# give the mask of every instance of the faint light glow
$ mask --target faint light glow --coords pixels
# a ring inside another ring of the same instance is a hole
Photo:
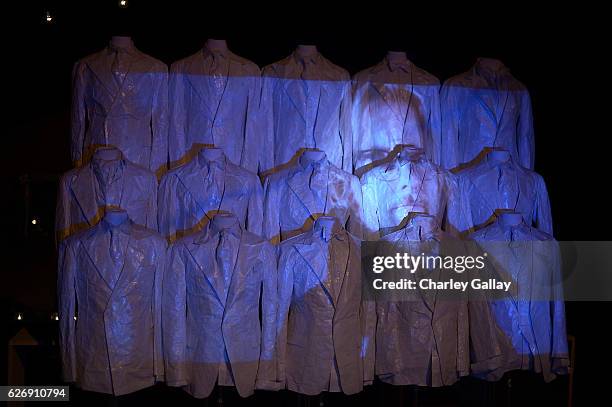
[[[59,316],[57,312],[55,312],[51,314],[51,320],[58,321],[59,321]]]
[[[20,313],[20,312],[16,314],[16,320],[20,321],[24,319],[23,313]]]
[[[38,223],[37,218],[36,220],[35,218],[31,220],[32,225],[36,225]]]
[[[119,7],[124,8],[126,8],[128,5],[128,1],[126,0],[120,0],[119,3]]]
[[[76,322],[77,318],[75,315],[73,318]]]
[[[53,17],[49,11],[47,11],[46,14],[45,20],[47,23],[51,23],[53,21]]]

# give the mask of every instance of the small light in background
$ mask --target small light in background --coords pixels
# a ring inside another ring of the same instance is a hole
[[[77,316],[75,316],[72,318],[76,321],[77,320]]]
[[[35,218],[31,220],[32,225],[37,225],[38,222],[36,218]]]
[[[24,319],[24,317],[23,313],[19,312],[17,314],[16,312],[15,319],[19,321],[20,321]]]
[[[128,6],[128,1],[126,0],[119,0],[119,7],[123,8],[127,8]]]
[[[51,320],[58,321],[59,321],[59,316],[57,312],[55,312],[51,314]]]
[[[45,20],[48,24],[49,23],[53,22],[53,17],[49,11],[47,11],[46,14]]]

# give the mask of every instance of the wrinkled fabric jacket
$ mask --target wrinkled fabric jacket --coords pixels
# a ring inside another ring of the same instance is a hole
[[[429,161],[419,149],[406,148],[390,161],[373,168],[361,176],[361,184],[364,206],[365,239],[370,240],[377,240],[383,234],[385,229],[397,227],[410,212],[418,212],[430,214],[436,216],[438,223],[443,225],[447,231],[454,232],[457,224],[461,224],[461,219],[465,210],[465,205],[459,197],[457,183],[454,175]]]
[[[439,93],[440,83],[438,79],[408,61],[402,65],[398,65],[386,59],[376,65],[354,75],[352,88],[353,102],[351,119],[353,139],[353,154],[354,168],[358,169],[369,163],[383,159],[397,144],[411,144],[424,149],[428,158],[434,162],[439,163],[440,139],[440,106]]]
[[[338,168],[324,158],[320,162],[306,163],[300,160],[290,168],[285,169],[266,178],[264,185],[264,213],[263,233],[265,237],[275,242],[297,235],[308,229],[310,224],[321,215],[328,215],[337,217],[344,226],[355,236],[361,237],[363,230],[362,219],[363,215],[362,206],[362,197],[358,178]],[[325,182],[317,183],[311,182],[315,177],[310,174],[321,174]]]
[[[252,394],[256,387],[270,389],[279,382],[276,369],[276,346],[277,274],[274,248],[262,238],[244,230],[237,224],[221,232],[209,226],[205,230],[176,242],[169,251],[168,262],[164,278],[163,303],[163,339],[167,384],[174,386],[185,386],[188,392],[198,398],[207,397],[213,390],[221,368],[231,372],[235,386],[242,398]],[[223,233],[232,234],[233,258],[227,261],[228,269],[224,270],[217,258],[220,238]],[[261,320],[259,313],[261,301]]]
[[[160,177],[167,168],[168,151],[168,70],[165,64],[137,50],[132,43],[123,45],[111,41],[110,45],[103,50],[86,57],[76,63],[73,70],[73,88],[71,126],[71,157],[76,167],[87,163],[96,147],[112,145],[120,149],[128,160],[151,170]],[[122,59],[120,66],[116,66],[115,58],[118,53]]]
[[[442,165],[447,169],[475,159],[484,147],[502,147],[510,151],[516,162],[528,169],[533,169],[534,161],[534,135],[531,103],[529,93],[525,86],[513,77],[501,61],[480,58],[471,70],[446,80],[441,90],[442,127],[443,131],[441,157]]]
[[[489,305],[506,340],[507,345],[503,349],[504,365],[488,374],[485,378],[497,381],[507,371],[518,369],[526,369],[541,373],[546,382],[553,380],[557,374],[566,374],[569,364],[563,296],[560,255],[557,244],[551,236],[524,223],[516,225],[505,226],[500,220],[470,235],[488,253],[489,259],[493,259],[504,280],[517,284],[519,289],[518,294],[507,298],[490,301]]]
[[[362,390],[364,380],[363,361],[361,356],[362,336],[360,250],[359,241],[349,234],[336,221],[330,241],[325,241],[315,227],[310,231],[282,242],[279,252],[279,327],[281,348],[279,352],[280,370],[289,390],[308,395],[314,395],[326,391],[341,391],[347,394],[353,394]]]
[[[512,158],[501,160],[494,159],[489,153],[480,163],[457,173],[461,198],[469,205],[466,216],[462,218],[466,223],[461,226],[459,230],[477,229],[494,220],[494,213],[501,209],[515,210],[521,212],[527,224],[532,225],[548,234],[552,234],[552,218],[549,199],[545,183],[541,176],[516,164]]]
[[[468,340],[468,300],[436,299],[436,291],[419,291],[415,297],[404,301],[381,301],[377,303],[376,350],[376,374],[384,382],[396,385],[440,386],[452,384],[468,372],[469,355]],[[453,238],[439,229],[433,216],[418,216],[412,218],[404,228],[383,237],[382,240],[396,246],[398,252],[408,252],[418,256],[421,252],[420,242],[426,242],[429,250],[444,239]],[[419,272],[418,279],[431,277],[432,271]]]
[[[377,303],[376,374],[382,381],[397,385],[414,385],[443,386],[453,384],[461,377],[470,374],[482,375],[500,368],[503,363],[502,351],[504,342],[498,330],[494,316],[487,306],[486,298],[478,291],[470,291],[453,296],[432,291],[417,290],[412,297],[399,300],[392,298]],[[465,256],[475,249],[452,235],[441,231],[433,215],[412,214],[404,227],[383,237],[383,241],[392,244],[397,253],[406,252],[413,256],[423,252],[447,256]],[[447,280],[448,276],[441,275],[447,270],[421,270],[414,275],[413,279],[432,278],[438,281]],[[452,279],[465,282],[468,276],[454,272]],[[480,277],[472,269],[469,278]],[[411,348],[411,352],[404,351]]]
[[[352,141],[350,123],[351,105],[350,76],[347,71],[333,64],[317,52],[312,56],[302,57],[295,52],[289,57],[265,67],[262,72],[263,80],[261,107],[262,125],[265,130],[266,150],[274,154],[268,159],[272,162],[267,169],[281,169],[288,164],[300,149],[315,148],[326,152],[329,161],[339,168],[352,174]]]
[[[263,191],[259,178],[254,174],[234,164],[224,156],[212,161],[207,161],[202,155],[198,155],[188,163],[169,172],[161,179],[158,196],[159,202],[158,222],[161,234],[172,241],[201,229],[213,214],[220,211],[225,211],[235,214],[243,227],[256,234],[261,234],[262,229],[263,199]]]
[[[118,153],[118,158],[109,163],[111,171],[105,171],[103,163],[99,153],[94,153],[92,161],[83,167],[70,170],[62,176],[60,181],[56,211],[56,238],[60,241],[81,230],[86,229],[98,223],[107,208],[120,208],[126,210],[134,222],[152,229],[157,230],[157,179],[151,171],[131,163],[122,157],[118,150],[112,149]]]
[[[227,50],[221,53],[211,51],[205,47],[196,53],[171,65],[170,74],[171,125],[170,130],[170,158],[173,167],[187,162],[197,153],[197,149],[203,145],[211,145],[222,149],[230,160],[236,164],[256,173],[263,165],[260,161],[261,149],[263,145],[258,127],[257,112],[260,100],[260,68],[249,60],[240,57]]]
[[[80,232],[62,242],[59,253],[58,291],[61,357],[64,381],[75,382],[84,390],[119,395],[130,393],[152,385],[164,379],[161,345],[161,282],[166,246],[166,241],[154,231],[135,224],[128,220],[123,225],[111,226],[104,221],[88,230]],[[123,238],[122,262],[115,264],[109,254],[109,242],[112,230]]]

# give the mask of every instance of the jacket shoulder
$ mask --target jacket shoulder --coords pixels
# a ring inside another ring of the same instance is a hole
[[[198,50],[197,52],[188,56],[175,61],[170,65],[170,72],[175,73],[183,73],[186,67],[195,62],[197,58],[201,57],[201,50]]]
[[[262,76],[279,77],[283,77],[283,73],[291,61],[292,56],[290,55],[282,59],[273,63],[267,65],[263,67],[262,72]]]
[[[418,85],[431,86],[440,86],[440,80],[434,75],[430,73],[424,69],[417,66],[413,64],[413,73],[414,75],[413,82]]]
[[[477,82],[471,72],[472,71],[467,71],[450,77],[444,82],[443,87],[448,88],[457,87],[461,88],[463,87],[467,88],[475,86]]]
[[[340,66],[335,64],[328,59],[322,56],[321,57],[321,58],[325,63],[328,69],[332,72],[332,76],[334,80],[349,81],[350,81],[350,75],[348,71]]]
[[[252,61],[246,58],[240,56],[230,51],[230,55],[232,59],[242,65],[244,70],[251,76],[258,76],[262,73],[258,65]]]

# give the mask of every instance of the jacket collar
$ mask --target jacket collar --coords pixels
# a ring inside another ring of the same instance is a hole
[[[108,46],[107,48],[88,59],[86,63],[98,79],[104,88],[108,91],[110,95],[114,96],[129,83],[132,83],[131,73],[143,75],[149,73],[154,62],[153,58],[143,57],[143,54],[134,47],[120,51],[125,53],[128,57],[128,71],[121,87],[117,83],[114,77],[111,69],[117,50]]]
[[[221,232],[213,226],[212,222],[208,223],[205,230],[200,233],[186,248],[195,265],[202,273],[211,287],[215,295],[221,306],[225,307],[228,301],[231,301],[232,296],[232,292],[235,287],[235,279],[237,274],[246,270],[237,269],[237,265],[241,262],[241,252],[245,242],[243,238],[245,235],[236,218],[236,222]],[[227,296],[223,295],[225,282],[223,276],[215,275],[216,265],[216,260],[215,251],[218,238],[220,233],[228,233],[232,236],[238,238],[237,251],[234,263],[229,267],[232,271],[229,286],[225,291]]]
[[[331,164],[326,157],[319,161],[306,164],[301,160],[297,163],[287,181],[289,187],[296,195],[300,201],[304,204],[310,215],[315,215],[320,213],[318,206],[315,199],[314,192],[309,187],[308,177],[310,176],[311,171],[320,171],[326,173],[329,180]],[[327,202],[327,194],[325,197],[325,202]]]

